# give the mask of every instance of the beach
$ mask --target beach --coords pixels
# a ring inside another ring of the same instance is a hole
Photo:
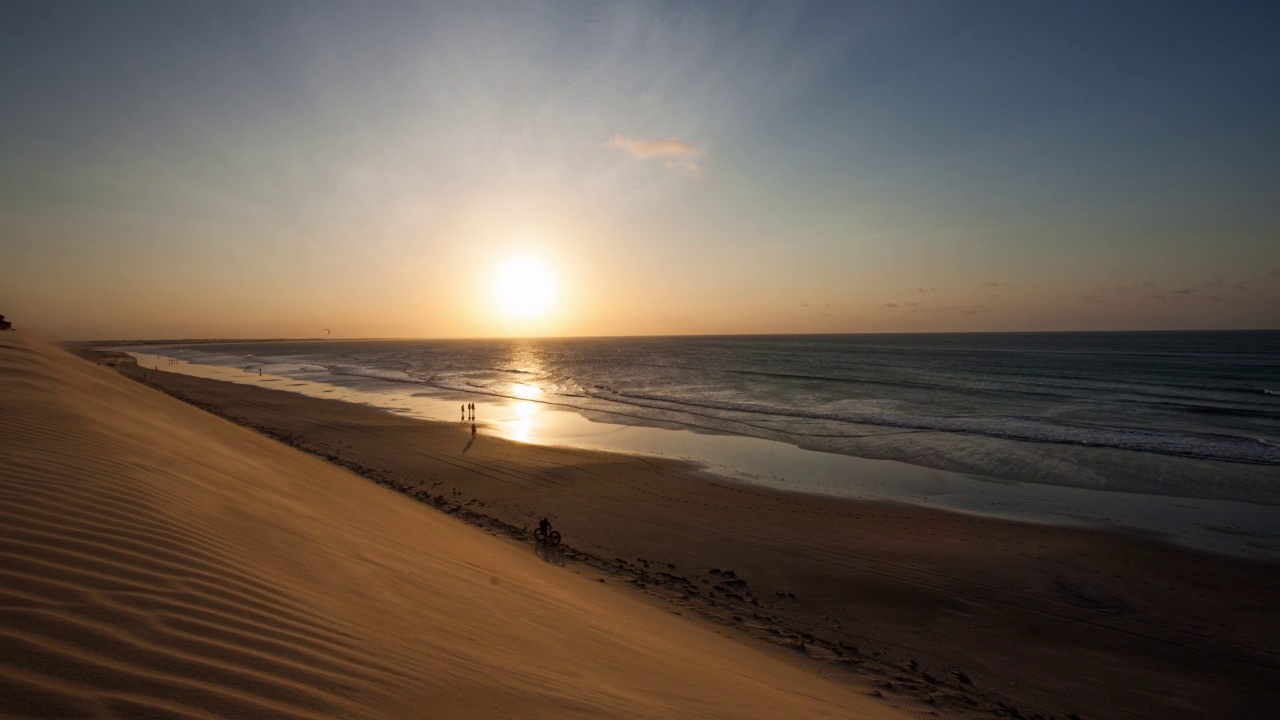
[[[529,543],[503,540],[335,466],[79,359],[22,332],[0,336],[0,427],[4,440],[0,477],[0,618],[0,714],[6,717],[347,718],[430,717],[906,717],[862,686],[832,678],[726,636],[740,634],[679,617],[588,565],[544,563]]]
[[[1172,12],[1136,4],[892,2],[133,2],[0,4],[0,149],[0,718],[611,719],[1269,720],[1280,715],[1280,171],[1276,92],[1278,5],[1184,3]]]
[[[424,420],[456,421],[459,408],[479,403],[486,434],[519,441],[688,460],[724,476],[779,490],[855,499],[884,500],[1040,523],[1125,529],[1209,551],[1280,561],[1280,443],[1276,398],[1263,391],[1280,383],[1280,333],[1072,333],[440,340],[234,341],[113,346],[152,368],[354,403]]]
[[[654,603],[670,618],[697,619],[804,668],[837,673],[912,712],[981,717],[1125,718],[1141,717],[1266,718],[1279,698],[1275,598],[1280,596],[1274,564],[1162,544],[1133,533],[1042,525],[885,502],[862,502],[746,485],[677,461],[516,442],[481,433],[473,441],[469,423],[433,423],[358,405],[142,368],[123,355],[99,357],[133,379],[336,465],[412,500],[429,516],[451,515],[487,531],[555,573],[588,575],[639,603]],[[530,530],[546,515],[566,537],[561,552],[530,545]],[[776,716],[810,716],[807,710],[793,709]]]
[[[1276,123],[1277,5],[1183,3],[1173,12],[1117,3],[626,2],[164,3],[2,3],[0,149],[0,718],[611,719],[1269,720],[1280,715],[1280,192]]]

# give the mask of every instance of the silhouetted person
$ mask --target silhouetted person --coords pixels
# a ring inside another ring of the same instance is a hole
[[[546,537],[549,533],[551,525],[548,519],[545,516],[539,523],[539,528],[543,536]]]
[[[475,423],[472,423],[471,432],[471,434],[473,438],[476,436],[477,432],[477,427]]]

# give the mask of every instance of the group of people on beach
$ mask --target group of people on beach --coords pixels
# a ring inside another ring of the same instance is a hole
[[[472,421],[471,433],[472,437],[475,437],[477,433],[477,426],[474,421],[475,419],[475,403],[467,403],[462,405],[461,406],[461,420],[465,422],[468,419]]]
[[[469,420],[472,421],[471,430],[471,434],[474,439],[477,433],[477,426],[475,422],[475,404],[470,402],[460,405],[460,421],[465,422]],[[552,525],[545,516],[539,523],[539,526],[545,538],[550,531]]]
[[[472,421],[471,430],[471,434],[474,439],[477,433],[477,426],[475,422],[475,404],[470,402],[460,405],[460,420],[465,423],[468,419]],[[540,522],[539,526],[545,537],[550,530],[551,524],[545,516]]]

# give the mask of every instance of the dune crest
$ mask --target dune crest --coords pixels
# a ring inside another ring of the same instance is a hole
[[[39,717],[753,717],[902,717],[856,688],[837,683],[666,613],[621,590],[538,560],[530,548],[504,542],[335,467],[80,360],[23,332],[0,341],[0,715]]]

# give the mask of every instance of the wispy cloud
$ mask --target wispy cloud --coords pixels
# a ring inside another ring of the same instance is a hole
[[[695,175],[701,174],[703,168],[696,160],[706,155],[705,151],[689,144],[678,138],[658,139],[635,138],[616,134],[604,144],[625,151],[637,158],[646,160],[650,159],[663,158],[662,166],[670,170],[683,171]]]
[[[884,303],[883,307],[890,308],[896,308],[900,307],[898,304],[890,302],[886,302],[888,303]]]
[[[606,144],[610,146],[626,150],[637,158],[647,158],[661,156],[697,157],[703,155],[703,151],[693,147],[678,138],[662,139],[641,139],[615,134]]]

